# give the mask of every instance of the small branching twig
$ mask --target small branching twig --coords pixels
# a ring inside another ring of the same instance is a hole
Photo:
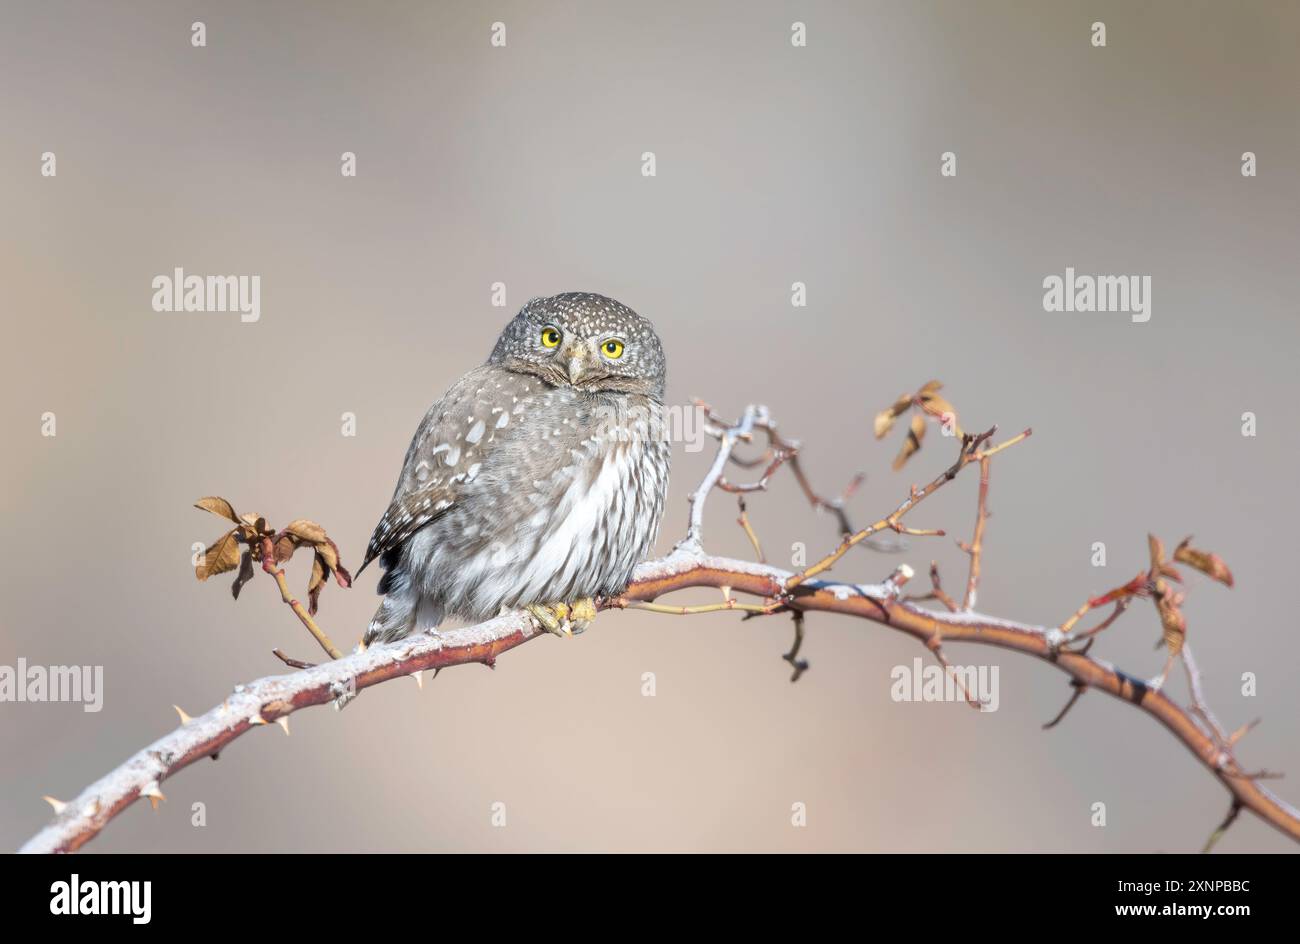
[[[1087,689],[1087,685],[1076,680],[1071,680],[1070,684],[1074,690],[1070,698],[1056,716],[1050,721],[1042,725],[1043,730],[1050,730],[1058,725]]]
[[[910,595],[904,599],[913,602],[922,602],[930,600],[937,600],[941,603],[951,612],[958,612],[960,608],[956,602],[943,590],[940,579],[937,561],[932,560],[930,567],[931,591],[923,595]]]
[[[980,574],[983,537],[989,514],[987,504],[989,481],[990,459],[986,456],[980,460],[980,479],[978,497],[976,522],[972,539],[969,543],[963,543],[959,546],[969,555],[970,561],[966,592],[962,609],[966,611],[972,610],[975,605]]]
[[[812,578],[830,569],[851,548],[869,536],[886,529],[892,529],[901,533],[941,536],[945,533],[942,529],[923,531],[904,528],[901,523],[904,516],[954,477],[971,462],[978,463],[1025,440],[1032,434],[1032,430],[1027,430],[999,445],[983,449],[981,445],[995,433],[995,427],[976,437],[966,437],[958,461],[920,490],[913,486],[909,497],[891,513],[870,526],[845,538],[835,550],[817,562],[791,578],[786,587],[789,592]]]
[[[1241,812],[1242,806],[1239,802],[1233,801],[1229,811],[1225,818],[1215,830],[1211,833],[1202,849],[1202,854],[1208,854],[1236,820]]]
[[[792,611],[794,631],[794,635],[790,651],[783,655],[783,659],[792,666],[793,672],[790,680],[793,684],[809,669],[809,662],[799,657],[799,653],[804,641],[804,614],[798,610]]]
[[[739,514],[738,523],[742,528],[750,541],[755,553],[756,559],[761,563],[766,563],[760,542],[748,518],[746,504],[743,495],[738,497]]]
[[[283,568],[276,567],[271,538],[265,536],[262,540],[263,551],[261,565],[264,572],[273,577],[280,591],[282,599],[291,609],[329,656],[333,659],[341,658],[343,654],[335,645],[325,632],[321,629],[307,610],[290,592]]]
[[[351,576],[341,563],[337,546],[320,526],[306,519],[295,520],[279,533],[267,525],[266,519],[256,513],[238,516],[231,503],[220,497],[204,497],[195,506],[233,522],[236,526],[207,548],[203,558],[196,567],[196,577],[200,580],[238,568],[238,572],[231,593],[237,600],[242,588],[254,575],[254,563],[259,562],[263,571],[274,579],[283,600],[332,659],[342,658],[342,653],[314,620],[320,593],[332,573],[343,588],[351,587]],[[312,572],[308,588],[309,605],[305,608],[290,592],[284,570],[277,565],[288,560],[303,545],[313,550]],[[275,654],[288,665],[302,667],[307,664],[288,659],[276,649]],[[238,549],[241,544],[246,547],[242,553]]]

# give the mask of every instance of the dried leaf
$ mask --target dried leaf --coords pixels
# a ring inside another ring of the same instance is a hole
[[[904,465],[920,448],[926,429],[926,423],[923,416],[914,415],[911,421],[908,434],[899,453],[892,464],[893,471],[899,471]]]
[[[1234,578],[1228,567],[1218,555],[1191,547],[1190,542],[1191,538],[1187,537],[1179,544],[1174,553],[1174,559],[1198,570],[1215,580],[1220,582],[1229,587],[1234,586]]]
[[[241,554],[239,570],[231,589],[233,597],[237,600],[243,585],[253,578],[254,574],[254,569],[251,551],[247,549]]]
[[[928,414],[935,417],[943,424],[951,423],[951,429],[954,436],[961,437],[963,434],[957,419],[957,415],[955,409],[947,400],[932,393],[918,393],[918,399],[923,410]]]
[[[312,570],[308,587],[309,605],[308,610],[310,615],[314,616],[318,609],[319,595],[328,575],[327,569],[319,553],[313,556]]]
[[[1165,555],[1163,543],[1159,538],[1149,532],[1148,536],[1150,563],[1150,574],[1154,577],[1160,573],[1165,559]]]
[[[195,503],[195,507],[228,519],[237,524],[241,522],[230,503],[221,497],[203,497]]]
[[[319,544],[328,540],[325,530],[319,525],[307,519],[296,519],[284,528],[284,533],[294,536],[302,543],[313,544]]]
[[[298,542],[288,535],[282,535],[275,542],[273,546],[274,563],[281,563],[290,559],[298,547]]]
[[[908,394],[902,394],[891,407],[878,413],[874,420],[874,434],[877,439],[881,439],[890,432],[897,418],[909,409],[912,403],[912,397]]]
[[[327,570],[326,576],[328,577],[328,572],[336,569],[339,563],[339,559],[337,547],[334,542],[326,538],[323,542],[316,545],[315,550],[316,554],[321,558]]]
[[[255,535],[259,536],[267,532],[267,526],[265,518],[255,513],[249,513],[239,517],[239,522],[251,529]]]
[[[1158,581],[1156,603],[1162,625],[1163,639],[1171,654],[1175,656],[1181,653],[1186,637],[1186,621],[1180,608],[1184,595],[1170,593],[1164,583]]]
[[[342,565],[338,547],[332,539],[326,538],[325,544],[317,547],[318,553],[323,553],[327,547],[330,553],[326,557],[326,563],[332,571],[339,585],[345,588],[350,588],[352,581],[351,573]]]
[[[233,570],[239,565],[240,557],[239,547],[236,538],[237,530],[232,530],[223,535],[206,550],[203,559],[196,568],[196,578],[202,582],[212,576]]]
[[[932,380],[924,385],[917,393],[917,398],[924,398],[932,395],[942,388],[943,384],[937,380]]]

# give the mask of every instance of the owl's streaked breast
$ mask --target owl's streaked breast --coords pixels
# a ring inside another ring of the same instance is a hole
[[[513,402],[510,423],[494,431],[493,448],[484,451],[482,465],[455,510],[417,534],[407,547],[406,566],[423,593],[442,601],[447,612],[466,619],[484,619],[504,608],[537,601],[563,601],[621,591],[636,565],[653,550],[667,489],[670,447],[663,437],[662,406],[640,397],[594,397],[563,388],[542,388]]]

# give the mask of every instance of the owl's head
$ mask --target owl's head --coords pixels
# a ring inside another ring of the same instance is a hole
[[[665,382],[665,358],[661,344],[650,322],[614,299],[592,293],[568,293],[530,300],[504,329],[487,363],[534,375],[555,386],[567,386],[586,391],[642,394],[662,402]]]

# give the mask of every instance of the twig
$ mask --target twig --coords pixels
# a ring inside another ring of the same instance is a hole
[[[980,479],[978,495],[976,523],[971,543],[960,545],[968,554],[970,559],[967,587],[962,610],[971,611],[975,605],[980,574],[983,535],[988,517],[987,499],[989,487],[990,459],[986,456],[980,460]]]
[[[792,666],[793,672],[790,680],[792,683],[797,682],[804,672],[808,670],[809,664],[807,660],[798,657],[804,641],[804,614],[798,610],[793,610],[794,637],[790,651],[783,655],[783,659]]]
[[[969,705],[977,710],[983,710],[984,703],[968,691],[957,675],[952,665],[943,653],[941,635],[937,630],[934,635],[926,642],[926,646],[934,655],[944,670],[946,676],[952,679],[955,686]]]
[[[274,578],[284,601],[332,659],[340,659],[344,654],[335,646],[328,636],[317,624],[307,610],[290,592],[284,570],[276,566],[273,545],[270,537],[263,537],[262,542],[262,570]]]
[[[746,504],[743,495],[738,497],[739,515],[738,522],[749,539],[755,552],[756,558],[761,564],[766,562],[759,540],[748,518]]]
[[[1086,690],[1087,686],[1075,680],[1070,683],[1074,690],[1072,695],[1060,712],[1050,721],[1042,725],[1043,730],[1049,730],[1058,725],[1083,694]]]
[[[1202,849],[1202,854],[1208,854],[1237,819],[1243,806],[1235,800],[1231,806],[1229,812],[1219,826],[1211,833]]]
[[[786,587],[787,591],[792,590],[808,580],[828,570],[851,548],[871,535],[889,528],[903,533],[937,535],[944,535],[942,528],[929,531],[915,531],[903,528],[900,522],[904,516],[958,474],[967,465],[973,462],[979,462],[1023,441],[1031,434],[1033,430],[1027,430],[997,446],[982,450],[978,447],[994,434],[995,428],[967,440],[956,463],[921,489],[913,488],[909,497],[890,514],[872,525],[845,538],[837,549],[790,579]]]
[[[272,652],[279,660],[289,667],[297,669],[307,669],[315,667],[316,663],[307,662],[290,657],[278,648],[274,648]]]
[[[939,601],[951,612],[957,612],[960,608],[954,600],[943,590],[940,581],[937,561],[932,560],[930,568],[931,591],[923,595],[907,595],[906,600],[914,602],[921,602],[933,599]]]

